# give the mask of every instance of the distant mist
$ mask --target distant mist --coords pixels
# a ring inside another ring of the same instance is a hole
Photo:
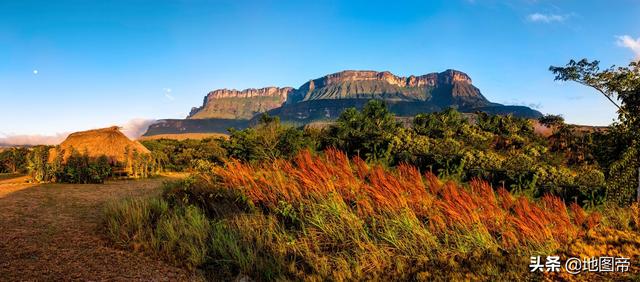
[[[121,125],[121,131],[128,137],[133,140],[138,138],[144,134],[150,125],[156,121],[155,119],[146,119],[138,118],[136,119],[132,119],[126,122],[125,124]]]
[[[37,134],[31,135],[22,135],[0,134],[0,145],[56,145],[61,143],[71,132],[64,132],[53,135],[41,135]],[[135,118],[137,119],[132,119],[121,125],[120,124],[121,130],[128,138],[135,140],[144,134],[148,127],[150,125],[156,121],[153,119],[149,119]]]
[[[58,133],[55,135],[12,135],[0,136],[0,145],[56,145],[62,142],[70,133]]]

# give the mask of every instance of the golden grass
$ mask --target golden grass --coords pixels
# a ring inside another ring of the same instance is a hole
[[[601,214],[586,211],[576,204],[567,205],[557,197],[548,195],[536,201],[520,196],[514,196],[504,189],[495,190],[484,181],[474,180],[464,185],[452,182],[444,182],[431,173],[422,173],[411,165],[401,165],[393,169],[368,164],[358,158],[350,159],[343,153],[336,150],[329,150],[317,156],[305,150],[292,159],[250,164],[232,160],[199,177],[166,184],[162,202],[131,202],[114,206],[109,227],[114,241],[153,253],[179,264],[186,264],[229,279],[240,274],[259,280],[326,281],[398,280],[402,281],[461,280],[512,281],[534,279],[573,278],[548,274],[531,273],[527,267],[530,255],[585,256],[603,254],[617,255],[638,254],[638,233],[616,231],[601,224]],[[150,217],[140,205],[162,207]],[[183,209],[197,206],[197,216],[187,216]],[[634,206],[635,217],[640,218],[640,208]]]
[[[220,183],[227,189],[237,189],[256,205],[275,212],[283,202],[296,206],[306,206],[324,199],[339,199],[361,218],[380,219],[391,215],[410,212],[427,225],[430,232],[440,237],[471,230],[478,231],[502,248],[507,249],[529,248],[538,249],[556,248],[576,238],[600,222],[598,213],[588,214],[577,205],[572,205],[569,210],[560,198],[548,195],[535,203],[525,197],[514,197],[502,188],[495,192],[486,182],[478,180],[471,181],[467,187],[450,182],[444,183],[431,173],[422,174],[413,166],[401,165],[395,170],[369,165],[358,158],[351,160],[343,153],[336,150],[328,150],[321,156],[315,156],[308,152],[302,152],[291,161],[281,160],[255,165],[234,161],[228,162],[225,167],[216,168],[214,172],[219,178]]]

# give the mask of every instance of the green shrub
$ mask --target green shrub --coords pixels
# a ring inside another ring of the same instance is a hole
[[[66,161],[67,162],[62,164],[58,174],[56,176],[56,182],[69,183],[79,183],[83,184],[92,183],[103,183],[111,174],[111,166],[107,157],[103,155],[97,158],[91,158],[86,154],[80,154],[76,151],[73,151]],[[49,164],[51,167],[53,164]]]
[[[161,170],[174,171],[184,171],[196,168],[199,163],[193,161],[199,160],[214,164],[221,164],[227,157],[228,153],[222,146],[223,140],[217,139],[206,138],[201,140],[190,139],[184,140],[161,139],[157,140],[145,140],[140,142],[151,151],[151,160],[147,160],[157,171]]]
[[[281,124],[278,117],[272,117],[267,114],[263,114],[260,118],[259,122],[255,127],[242,130],[238,130],[232,129],[228,140],[223,142],[223,146],[229,154],[229,157],[245,161],[265,161],[274,160],[280,158],[290,158],[297,154],[300,150],[311,147],[313,143],[303,130],[287,125]]]
[[[49,182],[72,183],[82,184],[97,183],[103,183],[112,173],[112,165],[107,157],[103,155],[96,158],[89,157],[87,153],[80,153],[76,150],[72,150],[66,161],[63,161],[64,151],[59,151],[51,161],[48,153],[54,148],[49,146],[37,146],[31,150],[27,157],[27,168],[32,178],[36,182]]]
[[[398,135],[402,128],[401,124],[394,119],[394,115],[388,110],[384,102],[379,100],[372,100],[365,105],[362,111],[359,111],[355,108],[350,108],[344,111],[337,120],[335,124],[329,127],[324,135],[321,143],[323,149],[334,147],[346,152],[351,156],[358,156],[366,160],[374,162],[391,163],[391,153],[393,140]]]
[[[11,149],[0,150],[0,173],[23,173],[27,171],[27,157],[30,151],[26,148],[9,148]]]

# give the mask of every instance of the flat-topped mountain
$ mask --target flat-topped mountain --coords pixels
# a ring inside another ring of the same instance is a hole
[[[282,121],[298,124],[306,124],[314,121],[335,119],[347,108],[351,107],[362,108],[368,100],[375,99],[384,100],[392,112],[399,116],[411,117],[419,113],[441,111],[451,106],[463,112],[472,112],[481,111],[496,114],[513,114],[517,116],[533,118],[540,117],[541,113],[527,107],[519,106],[507,106],[490,102],[472,82],[471,78],[465,73],[455,70],[447,70],[443,72],[407,77],[397,76],[389,72],[363,71],[354,71],[350,70],[332,74],[316,79],[311,80],[289,94],[285,104],[280,107],[272,109],[268,113],[275,116],[279,116]]]
[[[240,123],[242,127],[252,123],[261,113],[266,112],[274,116],[279,116],[282,121],[300,125],[316,121],[336,119],[346,108],[352,107],[361,108],[368,100],[377,99],[385,101],[392,112],[399,116],[409,117],[420,113],[440,111],[450,107],[456,108],[460,111],[471,113],[481,111],[493,114],[513,114],[520,117],[537,118],[543,114],[525,106],[507,106],[489,101],[473,83],[471,78],[463,72],[451,69],[438,73],[432,73],[416,76],[398,76],[388,72],[346,70],[310,80],[296,89],[289,87],[268,87],[256,89],[235,90],[222,89],[209,92],[204,99],[202,106],[192,109],[187,119],[188,123],[177,120],[163,120],[160,124],[152,125],[146,135],[152,135],[157,132],[168,133],[190,133],[192,129],[200,133],[209,132],[221,132],[220,128],[236,126]]]
[[[434,106],[446,108],[450,106],[466,108],[477,107],[496,106],[482,95],[479,89],[472,85],[472,79],[466,74],[456,70],[449,70],[439,73],[433,73],[417,76],[400,77],[388,72],[346,70],[308,81],[297,89],[290,87],[268,87],[257,89],[252,88],[243,90],[227,89],[221,89],[210,92],[205,96],[202,107],[193,107],[187,119],[219,118],[226,119],[250,119],[258,113],[265,112],[283,106],[289,106],[301,102],[321,100],[352,99],[380,99],[392,102],[430,102]]]
[[[287,100],[287,105],[305,101],[328,99],[380,99],[392,101],[421,102],[432,101],[443,106],[451,105],[464,106],[486,106],[491,104],[480,92],[480,90],[473,86],[471,78],[465,73],[454,70],[449,70],[439,73],[432,73],[418,76],[400,77],[389,72],[363,71],[354,71],[350,70],[336,73],[312,80],[304,84],[292,93]]]
[[[187,119],[202,119],[211,118],[234,119],[251,119],[255,114],[267,111],[280,106],[286,101],[288,94],[294,90],[292,87],[264,87],[266,88],[241,90],[229,89],[221,89],[210,92],[205,96],[202,106],[192,108],[190,113]]]

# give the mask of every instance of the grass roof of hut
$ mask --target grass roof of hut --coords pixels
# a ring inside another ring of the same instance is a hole
[[[72,133],[59,145],[59,150],[64,151],[63,159],[66,160],[71,154],[74,149],[82,154],[86,153],[90,157],[98,157],[104,155],[108,157],[110,161],[126,162],[127,158],[127,152],[131,153],[135,151],[139,153],[146,154],[151,152],[139,142],[131,140],[122,133],[116,125],[112,127],[97,129]],[[51,157],[55,158],[55,156],[49,156]]]

